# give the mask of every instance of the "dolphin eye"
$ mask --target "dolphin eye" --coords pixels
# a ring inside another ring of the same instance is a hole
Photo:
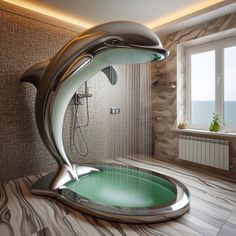
[[[123,42],[118,39],[112,39],[108,40],[104,43],[107,45],[111,45],[112,46],[122,44],[122,43]]]

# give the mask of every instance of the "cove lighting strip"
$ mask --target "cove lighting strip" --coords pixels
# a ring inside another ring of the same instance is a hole
[[[181,18],[202,10],[217,4],[226,1],[224,0],[205,0],[193,5],[168,15],[167,16],[152,22],[145,24],[148,28],[155,29],[162,26],[175,21]],[[49,16],[69,23],[79,26],[82,28],[90,28],[94,25],[92,25],[84,21],[77,18],[70,17],[61,13],[45,8],[47,7],[42,7],[37,5],[31,1],[32,2],[27,2],[23,0],[2,0],[5,2],[19,6],[24,8],[30,10]]]
[[[64,14],[48,9],[45,7],[44,7],[37,5],[31,1],[32,2],[28,2],[21,0],[3,0],[3,1],[20,7],[48,16],[73,24],[86,29],[92,27],[92,25],[88,23],[77,18],[70,17]]]
[[[200,11],[217,4],[224,2],[224,0],[205,0],[193,5],[182,9],[166,16],[162,18],[147,24],[145,25],[148,27],[152,29],[157,28],[172,22],[177,21],[177,20],[192,14]]]

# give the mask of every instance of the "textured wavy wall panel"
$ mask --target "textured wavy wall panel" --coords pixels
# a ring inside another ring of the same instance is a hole
[[[152,103],[153,131],[154,153],[156,157],[172,160],[176,160],[178,155],[178,137],[175,133],[171,131],[171,128],[176,126],[177,111],[176,106],[176,89],[172,89],[157,87],[152,87]],[[177,44],[194,39],[209,35],[217,32],[222,31],[236,27],[236,13],[234,13],[214,20],[173,33],[160,37],[164,47],[168,48],[172,52],[169,58],[161,63],[153,63],[152,68],[152,80],[165,79],[168,81],[176,81],[177,71],[177,57],[176,53],[177,49]],[[235,139],[230,139],[230,162],[236,164],[236,143]],[[222,172],[216,170],[217,173],[228,176],[229,177],[236,178],[236,171],[235,168],[228,173]]]

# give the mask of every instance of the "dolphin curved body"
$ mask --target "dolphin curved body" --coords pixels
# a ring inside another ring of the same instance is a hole
[[[159,39],[156,34],[146,27],[137,23],[120,21],[122,22],[113,22],[97,26],[86,31],[77,36],[61,49],[52,59],[33,66],[22,75],[21,81],[30,82],[37,88],[37,92],[35,106],[35,113],[37,125],[40,135],[45,145],[49,151],[59,163],[60,168],[52,185],[52,189],[63,188],[63,185],[70,180],[78,178],[79,176],[92,171],[100,171],[96,169],[88,167],[82,167],[70,161],[65,151],[62,138],[63,122],[67,107],[71,99],[80,86],[98,72],[103,71],[109,79],[109,74],[107,70],[112,70],[112,74],[116,74],[112,66],[114,64],[133,64],[161,60],[165,58],[169,55],[169,51],[163,48]]]

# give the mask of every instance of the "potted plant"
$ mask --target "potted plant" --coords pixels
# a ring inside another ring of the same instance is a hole
[[[216,132],[220,131],[221,128],[220,123],[221,122],[220,119],[219,114],[213,113],[213,120],[210,125],[209,130],[212,132]]]

